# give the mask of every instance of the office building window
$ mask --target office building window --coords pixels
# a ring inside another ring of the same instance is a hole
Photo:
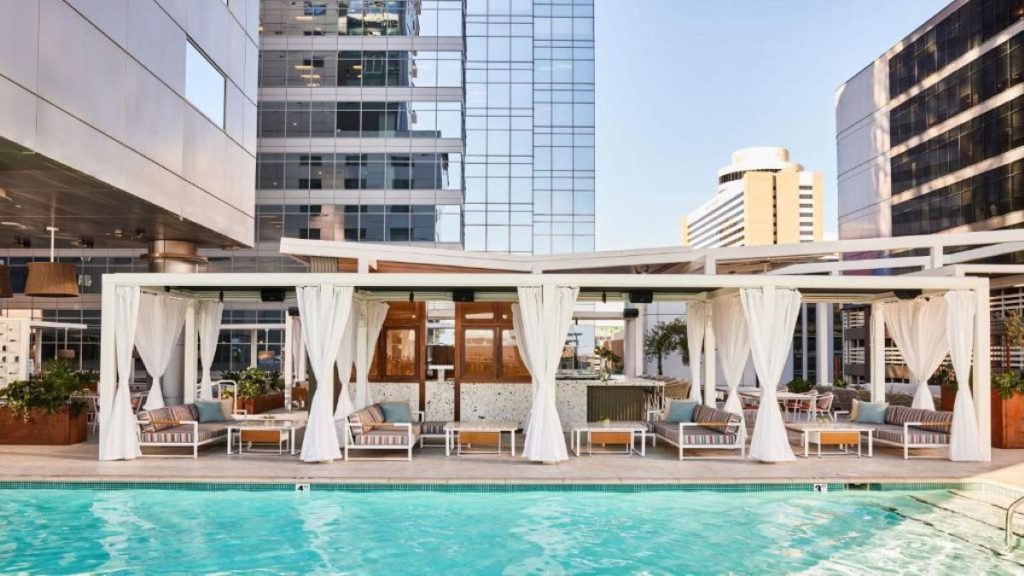
[[[890,97],[894,98],[913,87],[928,76],[949,64],[970,50],[979,46],[1024,17],[1024,0],[972,0],[951,14],[912,42],[908,44],[889,59],[889,83]]]
[[[224,124],[225,104],[225,77],[209,59],[190,42],[186,42],[186,72],[185,93],[186,97],[198,110],[219,127],[223,128]]]
[[[935,179],[1024,145],[1024,95],[1002,105],[949,130],[902,153],[891,159],[892,193],[896,194],[922,185]]]

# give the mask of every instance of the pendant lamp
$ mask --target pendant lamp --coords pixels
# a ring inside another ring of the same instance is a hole
[[[53,227],[46,227],[50,234],[50,262],[33,262],[28,264],[28,277],[26,282],[25,295],[36,297],[61,298],[66,297],[77,297],[79,293],[74,263],[55,262],[55,232],[60,229]]]

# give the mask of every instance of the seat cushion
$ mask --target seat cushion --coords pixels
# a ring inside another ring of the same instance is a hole
[[[384,422],[394,422],[403,423],[412,422],[412,416],[408,402],[381,402],[379,405],[382,411]]]
[[[682,441],[683,445],[736,445],[736,435],[699,426],[697,427],[685,427]],[[653,423],[653,431],[658,435],[678,444],[680,442],[679,427],[678,423],[662,422]]]
[[[146,443],[169,443],[188,444],[193,443],[193,425],[181,425],[153,432],[143,432],[142,437],[142,441]],[[198,441],[200,442],[215,438],[224,434],[223,430],[219,431],[200,427],[198,431]]]
[[[353,445],[372,446],[397,446],[406,447],[410,445],[410,440],[408,434],[403,431],[399,432],[384,430],[374,430],[353,437]],[[418,430],[413,430],[412,438],[411,440],[413,444],[418,441],[419,435]]]
[[[937,411],[900,406],[890,406],[885,413],[885,424],[903,425],[908,422],[921,422],[920,428],[941,433],[949,433],[953,417],[953,412]]]
[[[365,408],[370,417],[372,422],[381,423],[386,421],[383,410],[379,404],[374,404]]]
[[[906,442],[910,444],[927,444],[948,445],[950,436],[949,434],[924,429],[915,427],[909,427]],[[904,435],[904,429],[902,425],[885,424],[874,426],[874,437],[880,440],[901,444],[905,444]]]
[[[423,435],[438,436],[442,436],[445,434],[444,427],[449,423],[446,421],[426,421],[421,423],[421,431]]]
[[[175,418],[171,411],[170,406],[146,411],[139,414],[139,419],[148,422],[142,429],[143,433],[156,432],[169,429],[177,425],[179,420]]]
[[[739,415],[705,405],[700,405],[694,410],[693,422],[698,423],[708,423],[707,428],[720,432],[732,434],[738,433],[741,420]]]

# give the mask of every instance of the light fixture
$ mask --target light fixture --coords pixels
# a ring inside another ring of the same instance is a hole
[[[55,232],[60,229],[51,226],[46,228],[50,233],[50,262],[33,262],[28,264],[28,274],[25,291],[25,295],[35,297],[48,297],[52,298],[77,297],[79,293],[74,263],[55,262]]]

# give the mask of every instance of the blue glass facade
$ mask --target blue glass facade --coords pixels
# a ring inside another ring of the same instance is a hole
[[[465,249],[515,253],[567,253],[594,250],[594,37],[593,0],[469,0],[466,5],[466,64]]]

